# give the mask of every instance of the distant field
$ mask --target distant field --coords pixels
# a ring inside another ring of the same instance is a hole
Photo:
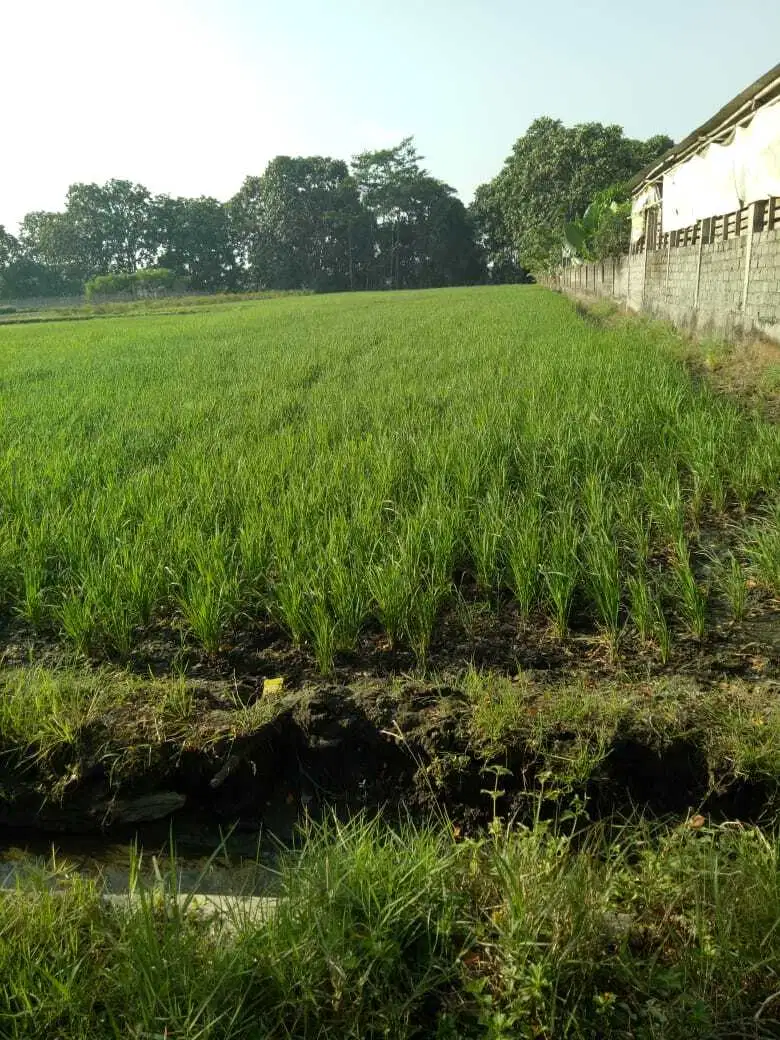
[[[741,618],[752,605],[780,593],[780,430],[693,381],[669,348],[670,333],[640,323],[612,328],[582,318],[568,301],[537,287],[505,287],[261,300],[179,314],[140,315],[0,328],[2,403],[0,426],[0,586],[4,616],[34,633],[93,655],[127,655],[152,628],[164,628],[212,654],[231,646],[239,633],[274,625],[328,672],[339,652],[352,650],[368,631],[425,659],[441,612],[478,601],[510,605],[516,616],[562,635],[571,627],[601,633],[610,644],[629,638],[664,659],[676,638],[703,638],[714,615]]]

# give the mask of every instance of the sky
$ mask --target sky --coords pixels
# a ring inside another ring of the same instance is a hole
[[[260,174],[274,155],[322,154],[347,159],[360,150],[387,147],[412,134],[429,172],[452,185],[468,203],[475,187],[497,173],[515,141],[536,117],[548,114],[569,124],[588,121],[621,124],[630,136],[643,138],[662,132],[680,140],[777,61],[780,36],[780,2],[767,0],[657,0],[651,5],[610,0],[309,0],[136,0],[130,5],[97,0],[0,0],[0,222],[13,232],[24,214],[35,209],[61,209],[70,183],[121,178],[142,183],[157,194],[232,196],[247,175]]]

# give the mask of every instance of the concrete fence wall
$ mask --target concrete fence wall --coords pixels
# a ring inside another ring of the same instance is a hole
[[[42,310],[54,308],[62,308],[77,307],[84,304],[84,296],[65,296],[63,297],[30,297],[14,299],[0,299],[0,307],[12,307],[17,310]]]
[[[715,238],[710,222],[702,222],[676,242],[666,234],[654,248],[640,250],[613,260],[565,267],[554,276],[551,284],[567,292],[606,297],[622,303],[631,310],[642,311],[672,321],[677,327],[725,338],[732,338],[758,332],[780,341],[780,226],[761,230],[759,215],[756,210],[743,225],[722,221],[723,226],[733,231],[731,237],[724,237],[719,221]]]

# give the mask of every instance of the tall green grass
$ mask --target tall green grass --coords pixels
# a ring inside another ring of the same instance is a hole
[[[568,301],[539,288],[506,287],[399,294],[284,298],[201,312],[0,328],[3,406],[0,418],[0,607],[40,632],[58,635],[84,653],[127,655],[152,623],[173,624],[210,653],[230,645],[238,631],[271,620],[314,654],[323,671],[370,626],[381,625],[393,642],[410,646],[425,660],[440,612],[453,598],[452,578],[466,570],[489,596],[512,594],[525,615],[566,630],[575,614],[615,638],[634,614],[644,639],[655,630],[635,585],[651,561],[662,626],[676,617],[697,638],[708,628],[707,584],[696,571],[707,522],[729,515],[735,527],[735,556],[775,595],[780,436],[777,429],[693,383],[652,326],[601,328],[582,321]],[[764,517],[754,528],[740,516],[759,499]]]
[[[780,1025],[780,847],[776,838],[751,827],[711,826],[696,818],[678,827],[609,824],[573,838],[543,825],[507,830],[497,818],[490,837],[463,840],[443,821],[431,828],[405,827],[395,831],[364,819],[310,828],[301,851],[284,855],[279,870],[276,908],[257,915],[236,902],[222,918],[203,919],[170,888],[143,892],[124,908],[103,904],[97,884],[65,878],[62,868],[0,897],[0,1035],[9,1040],[106,1040],[117,1037],[228,1040],[259,1038],[362,1040],[369,1038],[549,1038],[635,1037],[639,1040],[776,1036]]]

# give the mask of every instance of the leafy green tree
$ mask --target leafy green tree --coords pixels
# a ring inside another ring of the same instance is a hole
[[[432,177],[423,168],[412,138],[406,138],[393,148],[361,153],[353,158],[352,170],[363,203],[372,215],[376,228],[376,246],[371,283],[381,287],[396,288],[428,287],[476,282],[483,278],[483,268],[471,218],[451,187]]]
[[[9,271],[17,258],[19,250],[18,240],[6,230],[4,226],[0,224],[0,299],[8,299],[12,296],[7,279]]]
[[[238,252],[247,269],[249,283],[254,286],[283,289],[306,288],[323,291],[355,287],[371,254],[370,222],[360,203],[356,186],[344,162],[326,157],[298,157],[278,156],[270,162],[261,177],[248,177],[229,205]]]
[[[151,225],[151,195],[144,186],[125,180],[111,179],[103,185],[80,183],[73,184],[68,190],[64,217],[68,224],[78,258],[92,274],[115,272],[133,273],[138,267],[148,265],[154,258],[154,238]]]
[[[88,279],[102,273],[126,272],[130,273],[154,260],[154,237],[151,230],[151,196],[145,187],[121,180],[110,180],[104,185],[77,183],[69,188],[64,212],[58,213],[36,211],[25,216],[20,229],[20,240],[26,257],[50,270],[73,291],[80,291],[81,285]]]
[[[397,226],[396,278],[398,286],[404,288],[422,288],[475,283],[483,280],[484,270],[481,253],[477,247],[473,223],[464,205],[456,196],[452,188],[433,178],[425,176],[416,181],[410,188],[403,217]]]
[[[371,213],[376,223],[377,251],[372,280],[377,286],[395,288],[400,284],[401,244],[402,225],[410,222],[411,192],[428,173],[420,167],[421,159],[410,136],[392,148],[364,152],[353,157],[352,171],[363,203]]]
[[[567,127],[559,120],[543,117],[533,122],[526,133],[518,139],[503,168],[491,184],[490,193],[496,197],[505,226],[517,251],[517,261],[523,267],[531,271],[548,269],[560,261],[565,224],[584,212],[596,194],[614,183],[628,180],[672,144],[671,139],[659,135],[644,142],[626,138],[620,126],[589,123]]]
[[[160,196],[153,200],[150,210],[150,234],[157,248],[157,264],[187,279],[192,289],[208,291],[238,288],[240,273],[233,246],[232,230],[228,208],[212,197],[189,198]]]
[[[11,262],[19,248],[18,240],[5,229],[4,225],[0,225],[0,269],[4,268]]]
[[[482,252],[487,280],[494,284],[515,283],[528,281],[528,274],[518,263],[517,249],[505,220],[500,196],[497,191],[495,181],[477,187],[470,209],[470,213],[475,232],[476,240]]]
[[[72,226],[65,214],[45,211],[34,211],[25,216],[20,226],[19,249],[16,264],[17,296],[75,295],[80,293],[84,280],[91,275],[87,258],[82,254]]]

